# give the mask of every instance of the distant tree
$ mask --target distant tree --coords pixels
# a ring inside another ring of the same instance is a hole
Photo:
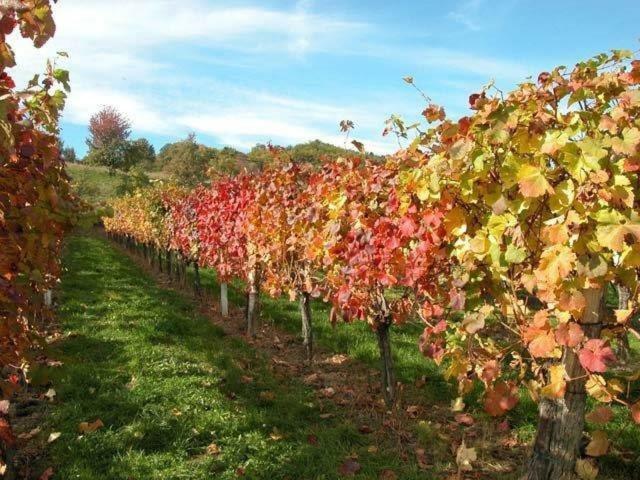
[[[128,140],[131,133],[131,125],[129,121],[126,117],[113,107],[107,106],[91,117],[89,123],[89,132],[90,136],[87,140],[87,144],[90,149],[99,149],[110,145],[115,142],[124,142]]]
[[[260,170],[273,161],[273,156],[269,150],[268,146],[263,144],[256,144],[250,151],[247,156],[247,160],[252,164],[258,169]]]
[[[148,171],[154,168],[156,161],[156,156],[155,149],[146,138],[141,138],[130,142],[129,151],[128,153],[130,157],[128,163],[132,166],[139,166],[143,169]]]
[[[128,170],[131,166],[130,146],[129,137],[131,133],[131,126],[129,120],[122,114],[112,107],[105,107],[91,117],[89,124],[89,138],[85,141],[90,149],[85,160],[89,163],[107,166],[111,171],[118,170]]]
[[[354,151],[336,146],[316,139],[316,140],[288,147],[287,149],[293,161],[299,163],[304,163],[319,164],[325,159],[332,159],[343,156],[342,157],[354,155]],[[382,160],[382,157],[370,153],[366,155],[375,161]]]
[[[214,154],[210,161],[210,168],[209,172],[210,176],[218,174],[228,174],[232,175],[238,173],[246,163],[247,159],[247,155],[237,150],[230,147],[225,147],[220,150],[213,149],[215,153]]]
[[[209,167],[211,152],[207,151],[207,147],[198,144],[196,140],[195,134],[191,133],[185,140],[164,146],[158,156],[159,162],[163,167],[163,171],[169,174],[172,180],[180,185],[191,187],[203,182],[207,179],[207,171]]]
[[[61,150],[61,153],[66,162],[71,163],[76,163],[78,162],[78,158],[75,149],[72,147],[66,147]]]
[[[140,166],[133,166],[128,175],[123,175],[120,183],[116,188],[116,195],[132,194],[135,190],[149,186],[151,182],[148,176]]]
[[[106,166],[113,173],[117,170],[127,171],[131,166],[130,162],[132,158],[130,155],[130,143],[127,141],[115,141],[100,148],[89,149],[84,161],[88,164]]]

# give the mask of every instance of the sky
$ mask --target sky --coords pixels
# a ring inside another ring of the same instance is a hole
[[[110,104],[130,118],[133,138],[147,137],[157,148],[195,132],[200,142],[216,147],[231,146],[247,152],[255,143],[293,144],[318,139],[341,146],[346,142],[338,127],[343,118],[354,121],[353,137],[363,142],[368,150],[388,154],[399,147],[395,138],[383,137],[384,120],[394,113],[415,121],[424,107],[424,99],[401,79],[411,75],[418,86],[453,118],[467,114],[468,96],[493,80],[500,89],[508,90],[529,77],[559,65],[570,65],[612,48],[640,49],[640,5],[639,1],[563,0],[358,1],[344,0],[257,1],[239,0],[61,0],[53,6],[57,35],[39,51],[20,38],[13,39],[18,65],[12,70],[16,80],[24,84],[61,50],[70,56],[56,61],[70,71],[72,88],[62,121],[62,137],[66,145],[74,147],[81,156],[86,152],[87,122],[93,113]]]

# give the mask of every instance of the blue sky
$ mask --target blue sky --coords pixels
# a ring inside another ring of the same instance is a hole
[[[529,0],[395,1],[304,0],[296,1],[136,0],[62,0],[53,7],[59,33],[45,48],[36,52],[23,41],[17,41],[18,64],[13,75],[23,82],[42,69],[46,58],[63,49],[71,56],[60,63],[71,71],[72,90],[62,124],[64,142],[84,154],[87,119],[103,105],[113,105],[131,119],[134,138],[148,137],[157,148],[195,132],[201,142],[215,146],[229,145],[246,151],[256,142],[288,145],[318,138],[341,146],[344,140],[337,127],[341,119],[351,119],[357,127],[353,134],[371,150],[385,154],[398,146],[393,139],[381,137],[384,121],[393,112],[415,120],[424,106],[420,96],[401,80],[406,74],[414,77],[417,84],[453,117],[466,114],[468,96],[493,79],[500,88],[507,90],[527,77],[560,64],[568,65],[611,48],[639,49],[640,2],[634,1],[533,1]]]

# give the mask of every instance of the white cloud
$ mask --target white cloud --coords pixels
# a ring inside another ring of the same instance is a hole
[[[375,152],[389,152],[397,147],[393,140],[380,138],[383,120],[399,106],[400,100],[376,91],[360,91],[352,86],[353,99],[348,102],[335,100],[335,91],[315,93],[313,101],[294,73],[286,88],[270,85],[264,69],[274,62],[287,68],[308,64],[304,59],[316,54],[354,55],[359,62],[378,56],[381,63],[400,61],[411,68],[427,68],[484,76],[523,77],[523,68],[517,64],[446,49],[428,48],[402,53],[385,44],[383,32],[373,25],[328,14],[314,13],[310,1],[302,0],[289,8],[266,7],[261,4],[250,6],[202,0],[110,0],[66,0],[53,6],[58,29],[56,36],[39,52],[23,39],[13,38],[19,67],[12,74],[23,84],[36,72],[43,70],[45,59],[62,50],[71,56],[62,65],[70,70],[72,90],[65,113],[64,122],[86,126],[89,116],[105,105],[114,105],[131,119],[136,135],[156,134],[178,139],[190,130],[209,135],[224,144],[246,148],[256,142],[293,143],[319,139],[342,146],[344,139],[337,134],[339,120],[351,118],[357,125],[356,136]],[[237,72],[238,66],[247,68],[247,80],[222,79],[218,72]],[[250,77],[260,71],[259,80]]]

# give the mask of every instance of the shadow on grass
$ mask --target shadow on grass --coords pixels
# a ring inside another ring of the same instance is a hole
[[[363,469],[355,478],[376,478],[383,467],[395,470],[403,479],[424,478],[413,463],[405,464],[394,451],[368,452],[369,439],[336,410],[335,417],[323,420],[314,393],[294,381],[278,382],[265,368],[270,362],[238,340],[228,337],[195,312],[194,307],[180,294],[157,287],[149,277],[101,239],[79,236],[69,239],[65,255],[66,272],[59,290],[59,314],[68,337],[54,346],[50,355],[65,362],[61,367],[45,369],[58,392],[48,428],[63,434],[51,447],[50,459],[59,478],[90,479],[236,479],[239,467],[251,479],[338,479],[337,469],[347,455],[358,453]],[[79,422],[102,420],[104,427],[93,433],[78,435]]]

